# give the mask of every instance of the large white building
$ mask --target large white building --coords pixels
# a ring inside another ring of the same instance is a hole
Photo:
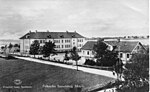
[[[81,47],[85,44],[85,37],[84,37],[76,32],[77,31],[73,32],[67,32],[69,31],[63,32],[48,32],[50,31],[44,32],[30,32],[32,31],[29,32],[20,38],[20,52],[23,53],[28,53],[30,49],[30,45],[32,44],[34,40],[38,40],[40,44],[40,46],[44,45],[44,43],[50,41],[55,42],[56,48],[54,48],[58,51],[62,51],[71,50],[73,47],[77,47],[80,51]]]

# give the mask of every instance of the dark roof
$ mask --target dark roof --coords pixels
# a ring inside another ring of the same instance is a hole
[[[119,41],[121,42],[113,41],[106,41],[104,42],[113,46],[117,46],[117,49],[115,50],[119,50],[119,45],[120,47],[120,51],[123,52],[132,52],[134,48],[135,48],[138,43],[141,43],[137,41]]]
[[[136,41],[136,42],[131,41],[133,42],[125,41],[120,41],[119,43],[116,41],[105,41],[103,42],[112,46],[117,46],[116,50],[118,51],[119,49],[118,47],[120,46],[120,51],[123,52],[132,52],[132,51],[136,46],[136,45],[141,42]],[[94,44],[98,43],[95,41],[89,41],[80,49],[85,50],[93,50]]]
[[[86,44],[80,49],[85,50],[93,50],[94,44],[98,43],[95,41],[90,41],[86,42]]]
[[[47,38],[52,39],[66,38],[84,38],[84,37],[76,32],[30,32],[26,34],[19,39],[30,39],[28,38],[33,39],[49,39]]]

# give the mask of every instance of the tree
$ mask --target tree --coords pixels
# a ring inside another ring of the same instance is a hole
[[[78,54],[76,50],[78,49],[75,47],[74,46],[71,52],[71,58],[70,56],[71,59],[76,61],[77,71],[78,69],[78,60],[81,58]]]
[[[14,47],[16,47],[20,48],[20,45],[18,44],[14,44]]]
[[[32,55],[34,55],[35,58],[35,55],[39,53],[39,50],[38,52],[40,45],[40,43],[36,40],[31,44],[29,53]]]
[[[14,46],[10,43],[8,47],[9,49],[9,53],[12,48]]]
[[[68,51],[65,51],[65,55],[64,60],[68,60],[67,61],[70,59],[68,55]]]
[[[49,42],[45,42],[45,45],[43,46],[42,53],[44,57],[49,57],[50,60],[50,55],[53,54],[53,55],[57,54],[55,48],[55,43],[54,43],[50,41]]]
[[[15,51],[18,52],[20,51],[20,45],[18,44],[14,44]]]
[[[124,71],[123,66],[124,65],[122,61],[122,60],[118,58],[117,62],[116,63],[113,67],[115,72],[116,72],[117,76],[117,80],[121,80],[123,69]]]
[[[149,54],[134,54],[131,59],[129,64],[128,62],[126,65],[125,64],[126,70],[125,69],[123,73],[125,81],[124,83],[123,81],[123,85],[122,83],[120,88],[118,88],[122,91],[120,92],[148,92],[149,88]]]
[[[116,47],[115,46],[111,52],[108,48],[108,45],[107,45],[103,42],[99,40],[97,43],[97,44],[94,45],[93,50],[96,52],[95,57],[96,59],[97,57],[97,65],[107,66],[111,66],[115,65],[118,60],[118,52],[116,51],[115,50]]]
[[[2,50],[6,47],[3,46],[1,46],[1,50]]]

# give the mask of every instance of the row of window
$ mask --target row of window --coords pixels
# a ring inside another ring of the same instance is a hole
[[[72,46],[70,45],[56,45],[56,48],[64,48],[65,47],[66,48],[70,48]]]
[[[124,57],[123,56],[123,53],[120,53],[120,58]],[[129,58],[130,58],[130,54],[126,54],[126,57]]]
[[[47,41],[43,40],[36,40],[40,43],[45,43]]]
[[[65,40],[65,43],[70,43],[70,40]]]
[[[54,40],[55,43],[60,43],[60,40]]]
[[[70,43],[70,40],[54,40],[55,43],[65,43],[63,42],[67,43]]]
[[[65,42],[66,43],[70,43],[72,41],[70,40],[54,40],[55,43],[64,43]],[[47,41],[45,40],[36,40],[40,42],[38,43],[45,43]],[[78,42],[83,42],[83,39],[78,39]]]
[[[72,46],[70,45],[65,45],[65,48],[70,48]]]
[[[70,43],[72,41],[70,40],[61,40],[62,44],[63,42],[67,43]],[[60,43],[60,40],[54,40],[55,43]],[[83,39],[78,39],[78,42],[83,42]],[[74,39],[73,41],[75,41]]]
[[[78,42],[83,42],[83,39],[78,39]]]

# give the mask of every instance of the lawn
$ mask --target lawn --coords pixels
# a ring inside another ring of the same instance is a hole
[[[2,91],[3,92],[80,92],[84,90],[94,86],[98,84],[102,84],[109,81],[114,80],[114,79],[103,76],[91,74],[80,71],[73,70],[59,67],[36,63],[34,62],[28,62],[24,60],[17,59],[13,59],[7,60],[0,58],[0,92]],[[25,86],[29,86],[33,88],[4,88],[4,86]],[[19,85],[15,85],[13,81],[17,79],[19,79],[23,82]]]

